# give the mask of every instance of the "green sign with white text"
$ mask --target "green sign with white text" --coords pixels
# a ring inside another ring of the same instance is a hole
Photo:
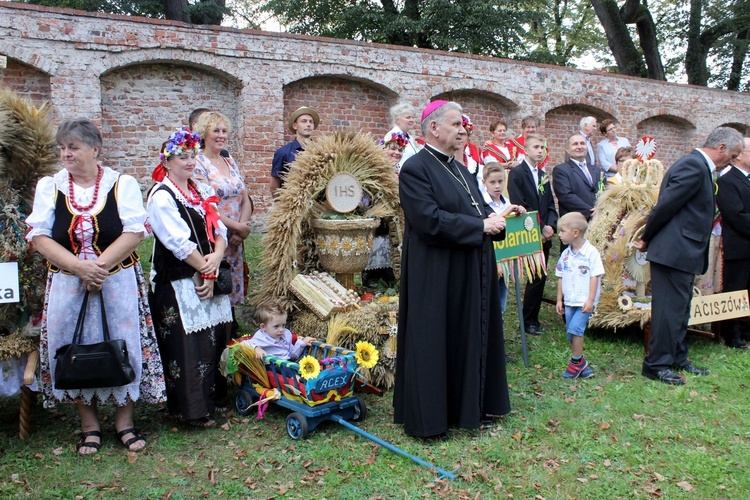
[[[493,242],[497,262],[516,259],[520,256],[525,256],[534,254],[542,251],[541,233],[538,221],[537,212],[529,212],[523,215],[506,218],[506,236],[504,240]]]

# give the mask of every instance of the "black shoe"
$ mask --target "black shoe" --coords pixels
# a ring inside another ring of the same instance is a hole
[[[425,442],[444,442],[450,440],[449,436],[447,432],[437,434],[428,436],[414,436]]]
[[[690,374],[695,375],[702,375],[704,376],[709,375],[709,371],[704,369],[700,369],[694,366],[689,362],[685,365],[681,366],[674,366],[673,368],[678,371],[683,371]]]
[[[686,380],[682,377],[674,373],[669,369],[664,369],[657,372],[654,372],[643,367],[642,372],[643,376],[652,380],[656,380],[666,384],[673,385],[684,385]]]
[[[745,343],[739,340],[735,339],[736,340],[727,341],[726,344],[727,347],[732,348],[743,350],[747,350],[749,346]]]
[[[542,329],[540,325],[535,325],[531,324],[533,325],[527,325],[526,328],[526,332],[529,334],[536,335],[540,335],[543,333]]]
[[[481,428],[485,428],[493,426],[496,424],[500,417],[498,416],[483,414],[480,421],[480,426]]]

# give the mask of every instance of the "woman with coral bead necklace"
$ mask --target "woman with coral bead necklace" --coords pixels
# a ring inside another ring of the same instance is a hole
[[[226,229],[212,204],[219,201],[209,185],[196,183],[192,178],[195,167],[195,157],[200,150],[200,136],[185,127],[174,132],[163,146],[160,156],[161,162],[151,175],[157,183],[150,193],[147,205],[148,214],[156,240],[154,246],[152,276],[153,291],[149,296],[165,372],[169,411],[183,422],[196,427],[213,427],[217,424],[212,417],[215,410],[214,396],[219,354],[224,347],[217,337],[216,328],[232,322],[229,295],[214,296],[213,289],[226,244]]]
[[[63,169],[53,176],[41,178],[36,188],[33,211],[25,222],[31,227],[27,237],[50,264],[40,341],[41,381],[45,407],[53,407],[58,403],[75,403],[81,420],[82,431],[76,449],[82,456],[99,452],[102,436],[96,405],[112,400],[116,406],[114,427],[119,441],[130,451],[138,451],[146,447],[146,441],[133,426],[134,401],[163,402],[165,395],[164,378],[149,310],[146,301],[147,287],[135,249],[144,236],[146,215],[139,186],[135,179],[98,164],[102,143],[101,133],[93,123],[85,119],[64,121],[58,129],[57,138]],[[95,295],[88,302],[82,344],[102,343],[102,311],[98,294],[103,301],[111,339],[122,339],[126,342],[129,360],[137,376],[130,384],[118,387],[61,390],[56,387],[54,376],[57,365],[55,354],[60,347],[70,344],[86,290]]]

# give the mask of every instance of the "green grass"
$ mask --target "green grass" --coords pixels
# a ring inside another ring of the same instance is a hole
[[[43,409],[39,401],[32,414],[32,434],[26,442],[17,440],[18,398],[0,398],[0,497],[69,498],[273,498],[411,498],[415,497],[452,498],[746,498],[750,483],[745,465],[750,462],[750,432],[747,427],[749,354],[725,348],[709,340],[691,337],[691,358],[696,365],[712,369],[709,377],[690,377],[684,387],[668,387],[640,377],[642,338],[637,331],[594,331],[586,338],[586,355],[596,372],[595,378],[571,382],[560,377],[570,354],[563,326],[550,305],[543,305],[544,337],[529,337],[529,370],[523,364],[512,292],[506,318],[506,346],[516,362],[507,366],[513,411],[492,428],[479,431],[453,431],[450,442],[427,444],[404,436],[401,428],[392,423],[391,393],[379,398],[365,394],[369,413],[361,428],[447,470],[458,468],[456,481],[436,481],[432,472],[392,453],[334,423],[323,423],[303,441],[292,441],[285,432],[286,410],[273,406],[260,422],[253,416],[228,418],[223,429],[195,430],[178,426],[162,409],[144,404],[136,407],[137,423],[149,440],[147,451],[129,456],[114,440],[112,407],[103,408],[104,446],[95,457],[78,457],[73,450],[78,422],[74,409],[61,405],[55,414]],[[251,245],[257,251],[258,239]],[[546,295],[552,296],[552,283]]]

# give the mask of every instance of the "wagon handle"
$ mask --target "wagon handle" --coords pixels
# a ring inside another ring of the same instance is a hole
[[[358,434],[395,453],[410,459],[418,464],[438,472],[438,479],[446,478],[451,479],[455,479],[455,474],[443,469],[423,460],[418,457],[414,456],[390,443],[379,438],[363,430],[347,421],[339,415],[331,414],[330,419],[344,426]],[[459,470],[455,468],[454,472]]]

